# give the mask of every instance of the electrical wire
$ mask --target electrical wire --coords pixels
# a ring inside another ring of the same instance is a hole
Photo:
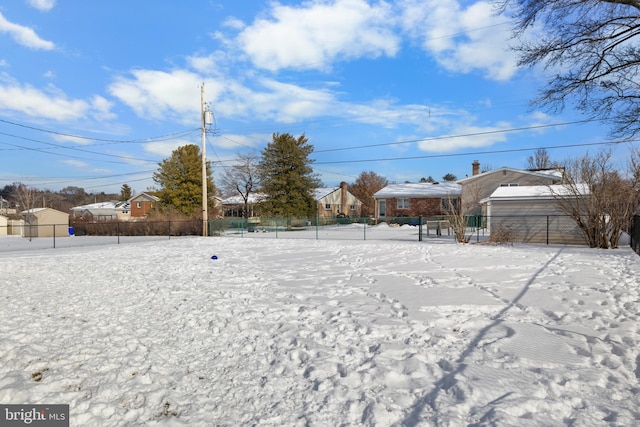
[[[613,145],[628,142],[636,142],[640,140],[630,139],[629,140],[601,142],[577,144],[570,144],[551,146],[536,147],[513,149],[496,150],[471,152],[428,155],[403,157],[364,159],[351,160],[329,161],[319,162],[315,160],[314,164],[339,164],[354,163],[375,162],[386,161],[409,160],[432,158],[461,157],[462,156],[479,156],[489,154],[497,154],[514,152],[533,151],[541,149],[547,150],[565,148],[605,145]]]
[[[157,142],[175,139],[193,133],[201,128],[193,128],[186,130],[156,137],[152,137],[139,139],[123,140],[99,138],[60,132],[45,129],[23,124],[18,123],[6,120],[0,119],[0,122],[28,129],[46,133],[56,135],[79,139],[99,141],[103,142],[122,143],[136,143]]]

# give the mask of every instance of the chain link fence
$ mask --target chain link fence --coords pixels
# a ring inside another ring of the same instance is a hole
[[[208,235],[235,238],[270,238],[332,240],[443,241],[456,242],[455,223],[454,218],[444,216],[434,217],[389,217],[383,221],[370,218],[311,218],[269,218],[261,217],[212,219],[208,221]],[[0,250],[13,250],[19,247],[37,247],[50,248],[102,244],[115,244],[148,240],[160,240],[188,236],[202,236],[202,219],[168,221],[116,221],[78,222],[70,224],[44,225],[0,226]],[[584,236],[574,220],[565,215],[477,216],[464,217],[464,235],[467,241],[474,243],[488,242],[503,243],[587,245]],[[630,238],[631,247],[640,254],[640,216],[636,216]]]
[[[0,226],[0,252],[26,250],[116,244],[155,240],[159,241],[186,236],[202,236],[203,223],[201,219],[194,220],[152,221],[114,221],[74,222],[69,225],[65,224],[31,224],[25,223]]]
[[[446,216],[432,217],[410,217],[406,216],[377,220],[370,218],[336,217],[330,218],[317,217],[295,218],[227,218],[214,221],[213,234],[239,238],[279,238],[354,240],[392,240],[419,241],[436,238],[454,240],[455,236],[450,221]],[[469,231],[476,234],[484,232],[481,227],[482,217],[469,217]]]

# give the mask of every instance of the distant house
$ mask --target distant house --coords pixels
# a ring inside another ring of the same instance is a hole
[[[513,242],[524,243],[573,244],[580,245],[588,243],[582,231],[573,220],[560,208],[557,198],[562,197],[566,198],[585,197],[588,193],[587,187],[580,187],[580,195],[571,193],[564,185],[540,186],[498,187],[489,197],[480,201],[485,207],[489,232],[508,232]]]
[[[143,218],[157,205],[160,200],[157,196],[149,193],[144,192],[135,196],[128,200],[130,207],[130,216],[133,218]]]
[[[480,200],[487,198],[497,189],[501,187],[514,187],[538,185],[547,185],[560,184],[563,179],[563,171],[558,169],[536,170],[522,170],[506,167],[484,172],[480,172],[480,164],[477,160],[472,163],[472,176],[457,181],[462,187],[461,201],[463,209],[467,209],[471,206],[474,208],[470,211],[464,213],[469,214],[480,213]]]
[[[422,182],[418,183],[390,184],[372,195],[375,201],[375,217],[380,220],[385,220],[389,218],[407,216],[436,216],[447,215],[458,209],[462,189],[461,185],[455,182],[444,182],[440,183]]]
[[[0,236],[7,236],[8,234],[8,219],[6,216],[0,215]]]
[[[130,218],[130,205],[129,201],[121,202],[123,201],[111,202],[103,202],[79,206],[71,208],[71,214],[74,219],[83,218],[83,219],[102,220],[126,220]]]
[[[347,183],[342,182],[339,187],[327,187],[317,188],[314,192],[314,199],[317,204],[317,209],[318,217],[322,218],[342,216],[355,217],[359,217],[361,214],[362,202],[356,198],[353,194],[349,192]]]
[[[220,200],[221,208],[223,217],[243,217],[244,202],[243,196],[236,195]],[[248,217],[260,216],[259,204],[267,197],[262,193],[250,193],[247,201]]]
[[[23,237],[69,237],[69,214],[50,208],[37,208],[20,212],[24,220]]]

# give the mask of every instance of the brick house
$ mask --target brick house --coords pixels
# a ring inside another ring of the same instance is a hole
[[[390,184],[374,194],[375,208],[375,218],[383,221],[393,217],[436,216],[441,216],[450,214],[459,207],[462,188],[460,184],[453,182],[445,182],[437,183],[422,182],[418,183]]]
[[[143,192],[135,196],[129,200],[130,208],[130,216],[133,218],[138,218],[145,217],[157,204],[160,200],[158,197],[152,194]]]

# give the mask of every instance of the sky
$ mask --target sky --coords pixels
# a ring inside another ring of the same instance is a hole
[[[151,178],[159,163],[184,144],[202,145],[201,94],[215,119],[204,135],[207,160],[212,162],[216,182],[240,155],[259,155],[276,133],[305,134],[313,148],[313,167],[325,187],[354,182],[361,172],[373,171],[393,182],[415,182],[428,177],[438,180],[450,173],[461,179],[471,174],[471,163],[478,159],[483,170],[503,167],[526,168],[528,158],[538,148],[546,148],[552,160],[562,160],[600,149],[608,137],[609,127],[586,119],[570,107],[555,115],[529,105],[546,80],[542,69],[519,69],[512,45],[510,17],[496,14],[491,2],[402,0],[398,1],[330,0],[263,2],[216,1],[147,3],[116,0],[105,2],[65,2],[53,0],[17,0],[0,4],[0,186],[21,182],[37,188],[56,190],[72,185],[93,193],[119,193],[124,183],[138,193],[155,186]],[[615,148],[618,159],[625,159],[623,148]]]
[[[0,404],[69,404],[70,426],[164,425],[197,427],[250,425],[281,426],[630,426],[638,424],[640,361],[640,287],[640,259],[628,245],[612,251],[575,246],[456,244],[452,237],[429,237],[418,243],[416,227],[368,226],[365,241],[361,225],[322,228],[319,241],[314,238],[315,230],[273,233],[226,234],[222,237],[149,238],[121,236],[119,245],[113,237],[57,237],[55,250],[47,238],[28,240],[18,236],[0,237],[0,302]]]

